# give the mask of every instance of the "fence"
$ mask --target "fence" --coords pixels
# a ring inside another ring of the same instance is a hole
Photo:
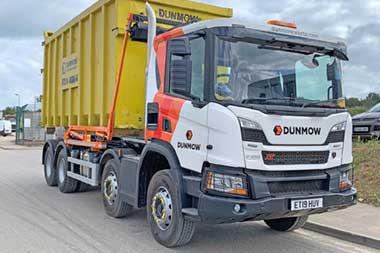
[[[36,142],[45,140],[45,132],[41,125],[41,119],[42,115],[39,109],[39,104],[35,104],[31,105],[26,105],[21,107],[17,107],[16,114],[16,144],[24,144],[24,142]]]
[[[43,128],[41,128],[41,119],[42,115],[41,112],[25,112],[24,115],[24,140],[27,141],[43,141],[45,138],[45,132]]]

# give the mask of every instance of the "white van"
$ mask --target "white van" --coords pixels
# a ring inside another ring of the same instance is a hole
[[[0,120],[0,135],[4,136],[11,135],[12,131],[12,126],[11,121],[7,120]]]

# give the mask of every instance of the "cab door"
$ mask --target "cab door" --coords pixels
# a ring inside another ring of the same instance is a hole
[[[169,40],[166,46],[166,53],[164,87],[155,97],[155,104],[153,110],[159,111],[158,115],[157,130],[154,136],[171,144],[175,151],[181,165],[184,168],[201,172],[203,164],[206,160],[207,156],[208,128],[207,124],[208,110],[204,98],[204,82],[205,40],[203,36],[199,35],[189,35]]]

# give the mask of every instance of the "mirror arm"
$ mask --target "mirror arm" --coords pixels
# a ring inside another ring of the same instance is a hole
[[[328,87],[327,94],[327,100],[330,100],[330,91],[332,91],[333,87],[332,85]]]

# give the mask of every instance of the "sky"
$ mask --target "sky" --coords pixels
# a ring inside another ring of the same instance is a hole
[[[364,97],[370,92],[380,93],[380,0],[272,0],[268,1],[256,0],[198,0],[196,1],[227,7],[234,7],[234,17],[252,23],[262,24],[271,19],[296,22],[300,30],[302,30],[341,37],[347,40],[350,61],[344,64],[343,70],[345,95],[349,97]],[[18,104],[18,97],[14,94],[20,94],[21,104],[33,103],[35,97],[42,93],[42,88],[43,48],[40,44],[43,40],[43,31],[55,31],[97,0],[0,0],[0,109]]]

